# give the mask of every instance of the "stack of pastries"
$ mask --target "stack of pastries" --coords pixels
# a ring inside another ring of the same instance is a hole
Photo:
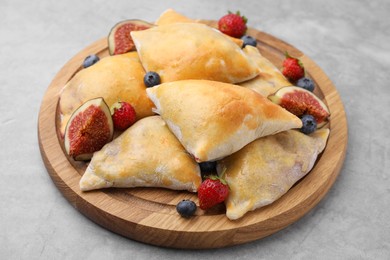
[[[155,27],[141,31],[133,31],[131,35],[136,47],[136,51],[104,58],[94,65],[77,73],[64,87],[60,95],[61,129],[62,134],[73,111],[87,100],[102,96],[109,106],[119,100],[131,103],[136,110],[137,122],[93,155],[80,181],[80,189],[84,191],[113,187],[158,187],[196,192],[202,181],[199,162],[217,161],[217,174],[223,171],[231,192],[226,202],[226,214],[229,219],[238,219],[247,212],[271,203],[279,198],[312,169],[317,157],[324,150],[330,129],[322,128],[308,136],[298,131],[302,124],[300,119],[283,108],[268,100],[267,96],[290,83],[270,61],[263,57],[257,48],[250,46],[241,47],[242,41],[234,40],[215,29],[179,14],[172,10],[167,10],[157,19]],[[145,87],[143,77],[147,71],[157,72],[161,78],[161,84],[150,88]]]

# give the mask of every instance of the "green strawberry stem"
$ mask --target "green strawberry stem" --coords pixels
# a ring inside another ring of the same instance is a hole
[[[225,179],[225,174],[227,169],[225,166],[222,170],[221,174],[219,176],[213,175],[209,176],[210,179],[215,180],[219,180],[222,184],[227,185],[227,183]]]
[[[235,14],[241,17],[243,20],[245,24],[246,24],[248,20],[247,17],[243,16],[242,17],[240,11],[236,11],[236,13]],[[228,9],[228,14],[234,14],[234,13],[229,10]]]
[[[297,58],[290,55],[289,55],[288,51],[285,51],[285,57],[287,58],[291,58],[297,60],[300,67],[303,68],[304,68],[304,66],[301,60]]]

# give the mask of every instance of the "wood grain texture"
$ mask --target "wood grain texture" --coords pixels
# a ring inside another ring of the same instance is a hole
[[[198,201],[195,194],[184,192],[153,188],[110,189],[87,192],[80,192],[79,181],[86,167],[86,163],[73,161],[65,155],[61,137],[59,133],[58,114],[58,102],[61,89],[81,67],[82,62],[87,55],[94,53],[101,57],[108,56],[106,37],[84,49],[70,60],[57,74],[48,88],[42,101],[38,123],[38,136],[41,154],[48,172],[56,186],[76,209],[96,223],[109,230],[135,240],[154,245],[176,248],[215,248],[236,245],[259,239],[272,234],[295,222],[315,206],[326,194],[336,179],[344,162],[347,146],[347,122],[342,102],[334,85],[321,69],[308,57],[292,46],[272,36],[250,28],[247,32],[258,40],[258,47],[264,56],[280,68],[286,50],[292,55],[300,58],[304,64],[307,72],[317,85],[315,92],[329,107],[331,114],[329,126],[330,134],[326,148],[320,156],[311,172],[290,189],[288,193],[272,204],[248,213],[241,219],[232,222],[225,216],[223,206],[206,213],[198,208],[196,215],[189,219],[181,218],[177,213],[175,207],[179,201],[186,198]]]

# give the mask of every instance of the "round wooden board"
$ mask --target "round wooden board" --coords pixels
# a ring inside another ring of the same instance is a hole
[[[292,46],[270,35],[250,28],[247,32],[258,40],[258,47],[264,56],[280,68],[286,50],[293,56],[300,58],[305,66],[307,73],[315,82],[317,86],[315,92],[329,107],[331,113],[330,122],[330,134],[326,148],[320,156],[311,172],[290,189],[285,195],[272,204],[248,213],[239,220],[231,221],[225,216],[223,206],[207,212],[198,209],[196,215],[189,219],[180,217],[175,208],[176,204],[185,197],[198,202],[196,194],[154,188],[110,189],[87,192],[81,192],[79,188],[79,180],[86,166],[85,162],[76,162],[66,156],[58,128],[58,102],[61,89],[80,69],[85,57],[94,53],[101,57],[108,56],[107,42],[105,37],[83,50],[71,59],[57,74],[50,85],[43,99],[39,115],[38,130],[39,145],[44,163],[55,185],[76,209],[96,223],[109,230],[135,240],[154,245],[176,248],[193,248],[197,249],[214,248],[236,245],[256,240],[277,232],[299,219],[317,204],[326,194],[339,174],[345,157],[347,145],[347,123],[344,109],[336,88],[322,70],[308,57]]]

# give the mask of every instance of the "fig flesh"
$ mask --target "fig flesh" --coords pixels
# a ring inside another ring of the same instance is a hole
[[[153,24],[140,20],[132,19],[130,20],[125,20],[118,23],[111,29],[108,38],[108,43],[109,51],[110,55],[114,55],[126,53],[130,51],[135,50],[135,46],[130,33],[132,31],[136,31],[148,29],[154,26]]]
[[[303,115],[308,114],[312,115],[315,119],[319,128],[326,124],[330,115],[329,109],[322,100],[318,98],[315,94],[305,89],[299,87],[293,86],[288,86],[280,89],[274,94],[268,97],[271,101],[279,105],[298,117],[302,117]]]
[[[64,143],[65,149],[67,154],[77,160],[88,160],[92,158],[93,153],[101,149],[104,145],[112,140],[114,131],[112,119],[109,108],[103,99],[104,98],[96,98],[88,101],[75,110],[67,124],[65,131]]]

